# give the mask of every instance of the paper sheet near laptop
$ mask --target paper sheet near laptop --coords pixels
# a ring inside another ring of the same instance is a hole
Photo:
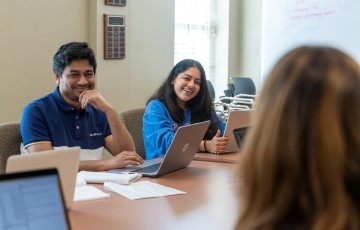
[[[132,200],[139,199],[159,197],[176,195],[185,194],[186,192],[158,184],[148,181],[139,181],[141,182],[136,182],[130,185],[123,185],[110,182],[105,182],[104,184],[104,188],[108,190],[119,194],[120,195]]]
[[[84,201],[95,200],[99,199],[108,198],[110,197],[110,194],[106,193],[99,189],[93,186],[89,185],[80,185],[75,188],[74,199],[75,202]]]
[[[82,179],[87,183],[99,183],[112,182],[114,183],[127,185],[141,178],[141,174],[121,174],[105,172],[98,172],[84,171],[80,171],[77,175],[77,179]]]
[[[141,178],[141,174],[117,174],[104,172],[81,171],[77,173],[76,188],[75,187],[74,201],[83,201],[99,199],[108,198],[110,197],[110,194],[104,192],[91,185],[87,185],[87,183],[96,183],[96,184],[100,183],[102,184],[106,182],[110,182],[118,184],[128,185]]]

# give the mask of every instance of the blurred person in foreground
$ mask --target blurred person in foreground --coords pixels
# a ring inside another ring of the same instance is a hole
[[[303,46],[294,49],[283,56],[275,65],[269,74],[255,109],[254,124],[248,134],[242,153],[238,170],[241,185],[240,194],[240,214],[236,228],[241,229],[347,229],[360,229],[360,81],[360,71],[358,63],[342,51],[329,47],[312,46],[314,47]]]

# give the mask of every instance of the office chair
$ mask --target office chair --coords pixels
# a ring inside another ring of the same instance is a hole
[[[228,96],[229,95],[231,97],[235,96],[236,92],[235,91],[235,85],[233,83],[229,83],[228,86],[228,92],[227,93],[229,94],[225,96]]]
[[[226,119],[226,117],[225,110],[227,108],[223,106],[227,106],[223,104],[225,103],[219,102],[221,101],[215,102],[215,90],[213,86],[213,85],[210,80],[207,80],[207,84],[211,99],[213,103],[213,104],[216,114],[220,116],[221,118]]]
[[[6,165],[7,160],[9,156],[17,154],[20,154],[21,137],[20,132],[20,123],[14,122],[10,122],[12,123],[6,123],[0,124],[0,173],[3,174],[5,173]]]
[[[136,108],[119,113],[119,116],[121,120],[128,130],[132,137],[135,143],[136,152],[144,159],[146,157],[144,145],[142,127],[143,129],[143,115],[145,111],[145,108]]]
[[[254,83],[252,79],[251,78],[243,77],[238,77],[236,78],[232,78],[232,81],[235,89],[235,93],[233,97],[233,99],[231,103],[231,106],[235,108],[238,106],[244,107],[245,106],[249,108],[250,109],[252,108],[255,102],[256,94],[256,88]]]
[[[256,90],[255,85],[252,79],[251,78],[243,77],[239,77],[235,78],[232,78],[232,81],[235,89],[235,93],[234,96],[239,94],[243,94],[256,95]]]
[[[213,86],[213,85],[210,80],[207,80],[207,85],[210,95],[212,101],[216,100],[215,99],[215,90]]]

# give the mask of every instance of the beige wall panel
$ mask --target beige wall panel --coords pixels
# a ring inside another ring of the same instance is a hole
[[[1,80],[0,89],[0,122],[19,121],[22,108],[31,101],[53,90],[55,83],[52,73],[52,58],[59,45],[68,41],[79,40],[86,40],[88,32],[87,21],[88,0],[63,0],[59,1],[53,0],[28,0],[24,1],[2,0],[0,3],[0,29],[1,33],[0,46],[0,76]]]

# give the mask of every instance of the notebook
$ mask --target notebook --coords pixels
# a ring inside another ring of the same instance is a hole
[[[214,152],[217,154],[222,154],[227,153],[238,152],[240,149],[245,133],[247,129],[250,125],[250,116],[252,111],[250,110],[233,110],[235,111],[231,111],[228,117],[227,122],[223,136],[227,136],[231,138],[229,144],[225,150],[226,151],[220,152]]]
[[[121,169],[109,170],[109,172],[118,173],[138,173],[144,176],[156,177],[181,169],[186,167],[189,165],[198,149],[199,145],[205,134],[210,124],[210,121],[204,121],[206,122],[195,123],[190,125],[184,126],[178,128],[172,141],[166,153],[163,158],[159,158],[145,161],[145,163],[139,166],[132,166]]]
[[[70,229],[67,213],[65,207],[61,186],[57,169],[53,168],[47,169],[6,174],[0,175],[0,229],[30,229],[45,230],[49,229],[56,230],[63,230]]]
[[[76,176],[79,169],[80,149],[79,147],[73,147],[71,148],[61,149],[45,151],[23,155],[13,155],[8,158],[6,168],[6,173],[34,170],[48,168],[57,168],[59,172],[61,184],[62,185],[66,207],[69,209],[73,203],[75,187],[76,183]]]

